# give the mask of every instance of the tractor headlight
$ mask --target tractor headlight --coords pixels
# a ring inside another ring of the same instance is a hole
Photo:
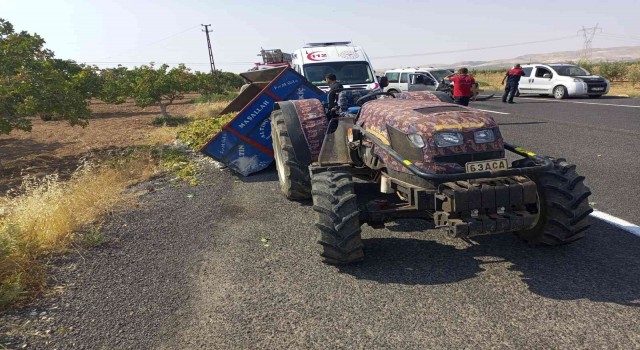
[[[475,143],[485,143],[494,142],[496,138],[495,135],[494,131],[491,129],[482,129],[484,130],[479,130],[474,132],[474,139]]]
[[[425,145],[424,140],[421,135],[417,134],[410,134],[407,136],[412,145],[417,148],[424,148]]]
[[[440,147],[444,147],[457,146],[463,144],[463,137],[461,133],[457,132],[443,132],[435,134],[435,138],[436,146]]]

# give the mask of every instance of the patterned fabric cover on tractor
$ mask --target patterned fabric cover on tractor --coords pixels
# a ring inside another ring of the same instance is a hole
[[[396,99],[402,99],[431,101],[436,102],[440,102],[440,99],[435,95],[431,93],[422,91],[409,91],[405,92],[402,92],[394,94]]]
[[[313,161],[316,161],[320,152],[324,138],[324,135],[328,125],[328,121],[322,104],[319,99],[305,99],[303,100],[293,100],[291,101],[296,109],[303,133],[309,147]]]
[[[436,173],[453,173],[464,172],[464,164],[460,159],[475,155],[490,154],[495,155],[489,158],[504,157],[504,146],[502,137],[495,121],[485,112],[439,101],[430,101],[426,99],[382,99],[370,102],[363,106],[357,124],[389,146],[390,142],[387,125],[407,134],[420,134],[424,140],[423,159],[413,160],[414,164],[425,171]],[[462,134],[464,138],[464,143],[460,145],[451,147],[438,147],[435,142],[434,135],[439,132],[457,132]],[[407,169],[379,148],[375,148],[374,152],[382,159],[387,166],[397,171],[409,173]],[[495,141],[479,144],[474,143],[474,131],[480,129],[492,129],[495,134]]]

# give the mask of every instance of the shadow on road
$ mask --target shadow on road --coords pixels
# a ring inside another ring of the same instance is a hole
[[[545,297],[558,300],[586,299],[599,302],[611,302],[623,305],[640,307],[640,260],[637,255],[640,250],[640,238],[596,219],[592,219],[593,226],[587,232],[586,238],[571,245],[556,247],[530,247],[512,234],[502,234],[483,236],[473,238],[478,244],[462,249],[458,249],[432,241],[419,239],[379,238],[365,240],[367,259],[360,264],[341,268],[342,272],[351,274],[360,279],[374,280],[382,283],[419,284],[431,285],[456,282],[475,277],[482,269],[483,262],[478,257],[494,257],[512,264],[508,269],[520,272],[522,280],[528,284],[530,291]],[[414,220],[415,232],[429,228],[424,224]]]
[[[234,174],[238,179],[244,183],[269,182],[278,181],[278,177],[275,166],[275,162],[271,162],[273,163],[263,170],[248,176],[243,176],[227,168],[227,170]]]
[[[451,246],[440,244],[433,241],[414,239],[387,238],[364,239],[366,260],[356,265],[340,267],[341,272],[351,274],[360,279],[372,280],[382,283],[396,283],[412,285],[433,285],[457,282],[474,277],[477,273],[481,272],[480,261],[476,260],[471,252],[464,250],[459,250]]]

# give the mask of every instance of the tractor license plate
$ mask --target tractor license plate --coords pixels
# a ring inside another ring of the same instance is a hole
[[[482,161],[470,162],[466,162],[466,172],[471,173],[487,171],[508,169],[508,163],[506,158],[501,159],[495,159]]]

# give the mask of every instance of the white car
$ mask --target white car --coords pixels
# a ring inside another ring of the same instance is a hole
[[[521,66],[526,75],[520,78],[518,90],[520,94],[552,95],[557,99],[562,99],[571,96],[587,96],[591,98],[597,98],[609,92],[610,82],[603,77],[592,75],[586,70],[576,65],[570,64],[529,64]]]
[[[404,68],[389,70],[385,72],[385,76],[388,78],[389,84],[384,90],[385,91],[394,93],[413,90],[410,87],[417,76],[423,75],[424,82],[423,80],[424,89],[417,89],[420,90],[425,90],[436,91],[443,78],[452,73],[449,69],[429,67],[427,68],[417,67],[419,68]]]

